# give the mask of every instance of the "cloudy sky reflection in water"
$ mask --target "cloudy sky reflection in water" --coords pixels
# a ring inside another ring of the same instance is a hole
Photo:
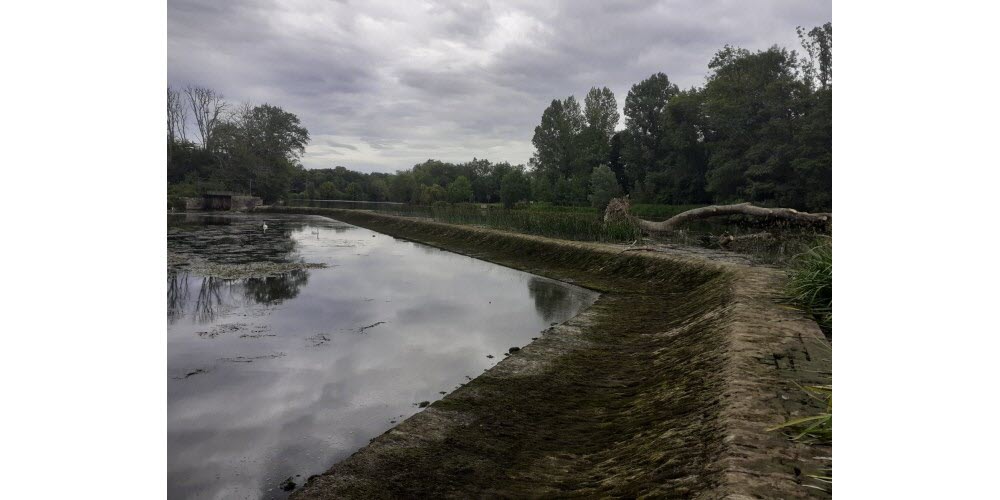
[[[229,225],[205,227],[197,230],[251,235],[266,219],[270,233],[292,239],[291,253],[279,258],[329,264],[281,283],[273,280],[266,285],[239,280],[212,281],[213,314],[195,314],[208,280],[180,271],[169,286],[182,291],[169,311],[169,480],[171,498],[282,497],[277,486],[284,478],[298,474],[297,484],[346,456],[397,422],[419,410],[413,403],[434,400],[499,361],[510,346],[523,346],[552,322],[562,322],[595,299],[589,291],[317,217],[234,216]],[[360,327],[385,322],[361,332]]]

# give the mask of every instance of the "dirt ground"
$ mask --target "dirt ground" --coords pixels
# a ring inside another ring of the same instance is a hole
[[[496,366],[375,439],[370,444],[307,483],[292,495],[294,499],[369,498],[665,497],[670,498],[824,498],[830,496],[807,477],[829,466],[830,447],[800,445],[767,428],[823,409],[798,386],[831,383],[831,349],[817,325],[804,313],[778,302],[784,272],[774,268],[747,266],[728,254],[664,247],[639,252],[616,245],[575,242],[356,211],[329,209],[285,209],[281,211],[323,215],[388,234],[594,289],[602,294],[595,304],[571,320],[543,331],[535,342],[512,354]]]

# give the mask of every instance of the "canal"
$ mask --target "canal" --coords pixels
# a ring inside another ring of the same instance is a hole
[[[527,345],[545,328],[568,319],[597,300],[596,292],[378,233],[319,216],[264,214],[176,214],[168,216],[167,322],[168,328],[168,476],[170,498],[285,498],[289,478],[297,485],[365,445],[368,441],[503,359],[509,348]]]

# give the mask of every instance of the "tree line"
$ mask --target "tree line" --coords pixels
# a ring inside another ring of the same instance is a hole
[[[313,169],[300,171],[291,186],[291,198],[370,201],[388,201],[420,204],[472,202],[487,203],[504,203],[512,207],[516,202],[531,199],[529,176],[522,165],[512,165],[506,162],[494,163],[484,159],[476,159],[463,163],[451,163],[430,159],[407,170],[394,173],[359,173],[340,166],[330,169]]]
[[[632,86],[624,102],[624,130],[615,131],[619,119],[614,94],[607,88],[592,88],[581,106],[574,96],[552,101],[535,130],[533,143],[537,151],[530,161],[535,182],[534,199],[558,203],[585,204],[596,188],[597,178],[603,183],[611,170],[618,184],[610,189],[620,189],[638,202],[678,204],[745,202],[827,212],[831,206],[832,128],[832,27],[831,23],[809,30],[797,29],[805,55],[776,46],[757,52],[728,46],[717,52],[708,65],[710,71],[704,86],[683,90],[659,72]]]
[[[832,125],[832,27],[830,23],[808,30],[798,28],[802,54],[776,46],[757,52],[725,45],[708,63],[709,73],[703,86],[681,89],[661,72],[631,86],[623,106],[624,128],[617,130],[621,118],[614,93],[606,87],[592,87],[581,103],[573,96],[553,100],[544,111],[531,139],[536,151],[526,166],[478,159],[463,163],[449,163],[431,159],[396,173],[359,173],[343,167],[306,170],[296,163],[309,137],[295,116],[271,105],[249,106],[231,111],[221,97],[206,89],[188,88],[182,93],[168,90],[169,181],[193,191],[210,186],[246,188],[270,201],[285,197],[417,203],[454,202],[504,203],[507,207],[526,200],[563,205],[592,205],[602,209],[611,197],[627,194],[638,203],[689,204],[740,202],[826,212],[831,209]],[[186,140],[186,110],[193,114],[200,144]]]
[[[167,87],[167,157],[168,197],[194,196],[212,190],[236,191],[260,196],[268,203],[285,197],[292,180],[303,168],[298,162],[309,140],[309,134],[296,115],[270,104],[233,104],[225,101],[222,95],[212,89],[190,86],[182,90]],[[188,135],[189,116],[193,117],[195,129],[190,139]]]

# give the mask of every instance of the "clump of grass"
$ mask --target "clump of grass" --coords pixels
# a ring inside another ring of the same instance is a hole
[[[815,316],[821,327],[827,332],[832,331],[832,238],[822,238],[805,251],[793,258],[790,263],[790,279],[786,289],[786,293],[789,299]]]
[[[832,385],[822,385],[818,386],[806,386],[801,388],[812,398],[825,404],[825,410],[819,414],[793,419],[782,424],[768,429],[768,431],[782,431],[787,433],[792,440],[809,444],[827,445],[832,443]],[[807,487],[829,492],[833,482],[832,473],[832,457],[816,457],[831,463],[830,465],[806,476],[820,484],[803,484]]]
[[[832,330],[832,239],[824,236],[790,261],[790,279],[785,292],[790,300],[811,313],[828,336]],[[787,432],[791,439],[808,444],[832,444],[832,385],[807,386],[802,388],[810,397],[823,403],[825,408],[821,413],[794,419],[768,430],[779,430]],[[829,492],[832,485],[832,465],[806,476],[820,484],[805,484],[804,486]]]
[[[802,387],[806,394],[825,405],[825,411],[817,414],[790,420],[780,425],[767,429],[771,431],[780,430],[788,431],[793,440],[809,444],[828,444],[832,442],[832,385],[822,385],[818,386],[808,386]]]

